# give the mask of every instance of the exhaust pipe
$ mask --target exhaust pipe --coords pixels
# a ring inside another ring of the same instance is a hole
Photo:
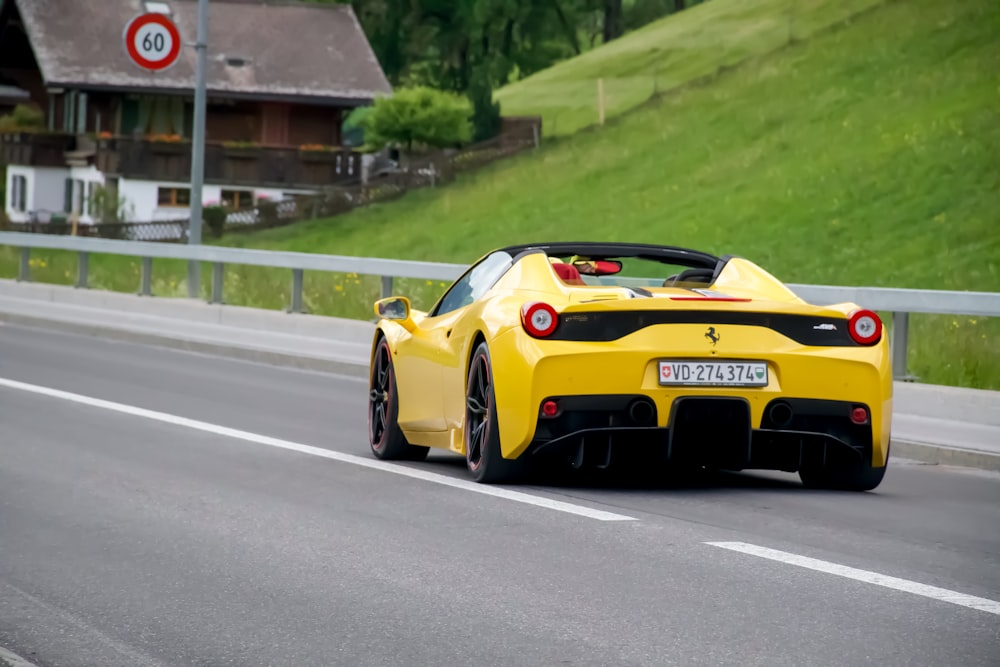
[[[791,421],[793,417],[793,412],[791,406],[787,403],[782,401],[773,404],[768,411],[769,418],[776,427],[783,427],[788,425]]]
[[[655,407],[651,400],[645,399],[635,399],[629,406],[627,411],[630,418],[634,423],[641,424],[647,424],[653,420],[655,416]]]

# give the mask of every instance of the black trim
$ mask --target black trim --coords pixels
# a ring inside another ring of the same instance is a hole
[[[860,347],[848,333],[846,318],[836,317],[763,312],[706,310],[629,310],[625,311],[586,311],[562,313],[556,329],[546,340],[601,342],[613,341],[647,327],[666,324],[701,324],[715,326],[737,325],[769,328],[803,345],[835,347],[839,346]],[[818,329],[814,327],[831,324],[836,326],[836,330]]]
[[[680,396],[673,401],[666,426],[657,426],[655,421],[639,423],[627,416],[627,407],[637,400],[652,401],[642,394],[576,395],[547,397],[558,401],[561,410],[553,417],[538,416],[534,440],[527,450],[527,456],[568,461],[574,468],[591,467],[602,469],[615,464],[647,466],[670,465],[682,467],[703,466],[729,470],[760,469],[794,472],[808,467],[849,466],[871,459],[873,435],[870,424],[858,425],[851,422],[850,411],[858,402],[786,397],[777,397],[768,403],[760,427],[752,428],[749,400],[736,396]],[[771,412],[771,407],[783,403],[791,412],[782,415]],[[775,424],[774,415],[782,420]]]
[[[646,458],[629,456],[649,464],[707,465],[727,470],[759,469],[795,472],[810,465],[822,466],[839,463],[857,463],[865,460],[866,452],[831,434],[808,431],[784,431],[765,429],[751,429],[749,446],[736,457],[733,451],[724,452],[705,450],[699,454],[689,449],[682,457],[670,445],[670,427],[599,427],[580,430],[551,440],[537,442],[529,448],[528,455],[546,458],[563,454],[569,454],[584,458],[576,451],[593,447],[605,450],[610,447],[622,450],[622,455],[645,453]],[[617,456],[607,454],[604,468]]]
[[[721,258],[711,254],[687,248],[650,244],[602,242],[553,242],[549,243],[522,244],[497,249],[505,251],[513,256],[532,250],[544,251],[548,256],[559,257],[581,255],[593,260],[622,258],[626,257],[678,264],[700,268],[717,269],[733,256]]]

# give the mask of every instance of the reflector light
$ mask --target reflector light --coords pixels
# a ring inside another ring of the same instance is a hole
[[[552,334],[555,330],[558,323],[558,315],[553,307],[545,303],[537,302],[532,302],[522,306],[521,313],[522,325],[529,334],[535,337],[544,337]]]
[[[867,410],[863,407],[854,407],[851,414],[851,419],[853,423],[858,424],[865,424],[868,420],[868,414]]]
[[[872,345],[880,340],[882,331],[882,323],[877,314],[872,311],[866,309],[863,309],[852,312],[850,317],[848,327],[849,332],[852,338],[861,345]]]
[[[542,412],[544,416],[550,417],[555,416],[558,410],[557,402],[550,400],[543,402],[542,408]]]

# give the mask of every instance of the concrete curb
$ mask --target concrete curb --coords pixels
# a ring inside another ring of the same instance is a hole
[[[958,466],[993,471],[1000,471],[1000,455],[973,450],[954,447],[947,447],[930,443],[921,443],[892,439],[890,449],[890,460],[896,456],[932,464]]]
[[[39,283],[21,283],[0,278],[0,296],[15,299],[23,305],[34,302],[70,309],[86,309],[111,315],[122,314],[135,319],[155,318],[181,321],[195,325],[220,325],[232,328],[323,338],[348,342],[370,343],[375,324],[369,321],[256,308],[226,304],[210,304],[200,300],[176,297],[145,297],[134,294]]]
[[[37,667],[37,665],[2,647],[0,647],[0,667]]]

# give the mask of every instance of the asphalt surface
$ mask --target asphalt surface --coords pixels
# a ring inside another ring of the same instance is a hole
[[[1000,664],[1000,614],[712,546],[707,542],[742,542],[1000,602],[1000,475],[894,460],[880,489],[864,494],[805,491],[794,475],[754,473],[726,475],[685,486],[648,487],[560,482],[516,487],[531,496],[624,515],[633,520],[605,521],[435,482],[432,478],[466,480],[461,461],[446,454],[403,467],[432,473],[424,480],[298,451],[288,451],[220,432],[0,385],[0,644],[43,667],[66,665],[990,665]],[[0,326],[0,378],[367,458],[364,382],[351,378],[9,326]]]

